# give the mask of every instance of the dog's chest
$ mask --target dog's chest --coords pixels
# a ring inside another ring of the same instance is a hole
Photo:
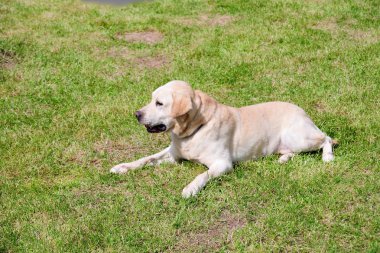
[[[182,140],[180,141],[173,141],[172,146],[173,144],[173,152],[174,150],[176,156],[183,159],[195,161],[200,161],[205,147],[203,147],[202,143],[196,143],[192,140]]]
[[[192,138],[180,139],[172,138],[172,151],[176,157],[188,160],[199,162],[203,164],[208,164],[214,160],[225,156],[226,152],[228,153],[228,148],[227,141],[223,138],[218,138],[217,134],[207,131],[208,134],[203,134],[200,131],[199,135],[193,136]]]

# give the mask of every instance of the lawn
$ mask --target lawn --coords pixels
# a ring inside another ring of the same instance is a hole
[[[120,6],[110,6],[72,0],[63,1],[43,0],[1,0],[0,5],[0,252],[255,252],[259,251],[348,252],[380,252],[380,102],[380,1],[270,0],[149,1]],[[210,182],[196,198],[182,199],[181,190],[198,174],[205,170],[203,166],[190,162],[175,165],[169,164],[134,171],[122,176],[108,173],[112,166],[160,151],[170,143],[168,134],[150,134],[134,119],[134,112],[149,101],[154,89],[173,79],[184,80],[209,94],[222,103],[238,107],[261,102],[277,100],[292,102],[302,107],[322,130],[340,142],[335,151],[336,159],[330,164],[323,163],[319,152],[299,155],[283,166],[277,162],[278,156],[237,164],[233,172]]]

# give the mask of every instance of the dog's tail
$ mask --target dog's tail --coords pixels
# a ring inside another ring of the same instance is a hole
[[[328,136],[326,136],[325,141],[322,147],[323,151],[322,156],[322,160],[325,162],[329,162],[333,160],[334,160],[333,149],[333,145],[337,145],[338,143],[337,141],[332,139]]]

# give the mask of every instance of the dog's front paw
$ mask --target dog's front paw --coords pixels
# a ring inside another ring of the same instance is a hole
[[[200,190],[200,189],[196,184],[192,183],[191,183],[185,187],[182,192],[182,197],[184,198],[188,198],[196,195]]]
[[[111,168],[110,172],[113,173],[117,174],[121,174],[125,173],[134,168],[134,167],[127,163],[122,163],[117,165],[112,168]]]

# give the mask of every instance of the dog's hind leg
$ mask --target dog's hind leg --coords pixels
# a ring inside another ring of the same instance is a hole
[[[298,153],[303,152],[316,151],[322,148],[323,150],[323,161],[327,162],[332,161],[334,157],[332,150],[332,142],[331,138],[324,133],[312,122],[310,118],[306,117],[299,117],[295,119],[293,124],[283,132],[281,139],[281,149],[285,149],[289,151],[288,153]],[[288,160],[289,154],[278,152],[284,155],[279,159]]]
[[[294,155],[295,157],[295,153],[289,152],[290,153],[285,153],[281,155],[279,159],[279,163],[285,163],[289,161],[289,159],[291,159]]]
[[[112,173],[122,174],[125,173],[130,170],[134,170],[142,167],[146,165],[155,165],[159,164],[163,162],[174,162],[176,161],[170,151],[170,145],[169,147],[160,152],[153,155],[142,158],[133,162],[119,164],[113,167],[110,171]]]

